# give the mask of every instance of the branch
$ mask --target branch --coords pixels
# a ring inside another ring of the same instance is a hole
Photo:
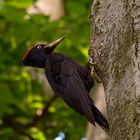
[[[16,122],[16,117],[14,115],[10,116],[3,117],[2,119],[3,123],[3,127],[9,127],[13,128],[14,131],[25,136],[26,136],[31,140],[36,140],[26,132],[27,129],[34,126],[43,118],[47,116],[49,112],[48,111],[48,110],[51,105],[57,98],[57,96],[53,96],[46,104],[44,108],[41,110],[39,111],[42,113],[38,114],[37,112],[33,119],[31,123],[25,124],[25,125],[17,121]]]
[[[41,119],[47,116],[49,112],[48,111],[48,110],[51,105],[58,97],[54,95],[46,104],[44,108],[38,111],[41,113],[36,113],[36,115],[35,115],[33,120],[32,123],[28,124],[29,125],[35,126]]]
[[[11,127],[16,133],[26,136],[31,140],[35,140],[33,137],[26,132],[26,128],[24,124],[23,126],[23,124],[18,122],[15,120],[15,116],[7,116],[4,118],[2,118],[3,122],[3,124],[1,128],[2,130],[4,126],[5,127]]]

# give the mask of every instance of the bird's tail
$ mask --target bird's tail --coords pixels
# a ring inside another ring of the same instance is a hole
[[[109,125],[107,120],[103,114],[97,109],[95,105],[92,105],[92,107],[94,114],[95,122],[99,124],[98,125],[104,129],[108,134],[109,132]]]

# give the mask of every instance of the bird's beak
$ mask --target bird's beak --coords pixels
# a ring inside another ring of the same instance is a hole
[[[53,49],[67,36],[62,36],[62,37],[56,40],[49,44],[44,47],[48,49]]]

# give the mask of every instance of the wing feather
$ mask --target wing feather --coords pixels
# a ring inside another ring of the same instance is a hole
[[[51,64],[50,60],[47,60],[45,70],[46,70],[45,72],[49,82],[56,95],[60,96],[64,101],[65,103],[76,111],[83,115],[85,115],[88,120],[92,123],[94,124],[95,123],[92,106],[91,103],[91,99],[88,94],[86,89],[80,77],[76,68],[72,65],[72,61],[66,58],[64,58],[64,60],[60,62],[59,66],[59,70],[60,69],[58,74],[53,75],[54,72],[57,73],[55,70],[55,65],[51,65]],[[57,65],[57,70],[58,68],[58,63]],[[54,71],[52,71],[53,69]]]

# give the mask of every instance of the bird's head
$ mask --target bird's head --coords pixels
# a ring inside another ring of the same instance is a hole
[[[64,36],[60,38],[49,44],[39,44],[29,49],[23,57],[22,59],[22,63],[27,66],[29,66],[43,68],[45,67],[45,65],[47,57],[55,48],[65,37]]]
[[[46,61],[47,57],[55,48],[65,37],[64,36],[60,38],[49,44],[39,44],[29,49],[25,54],[22,59],[22,63],[27,66],[42,68],[46,67],[45,66]]]

